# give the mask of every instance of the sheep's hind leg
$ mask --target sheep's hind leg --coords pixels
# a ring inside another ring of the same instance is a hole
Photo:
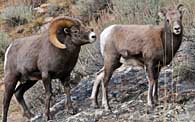
[[[99,108],[98,103],[97,96],[98,98],[99,89],[101,80],[103,80],[104,75],[104,71],[102,71],[100,70],[98,75],[95,80],[93,85],[92,92],[90,99],[92,100],[92,102],[91,106],[94,108]]]
[[[45,105],[46,103],[45,108],[45,113],[46,119],[47,121],[52,119],[53,118],[50,114],[50,104],[52,93],[51,79],[48,73],[47,72],[43,72],[42,74],[42,78],[46,94]]]
[[[158,88],[158,74],[159,74],[157,69],[153,63],[148,63],[147,67],[145,68],[147,68],[148,78],[149,78],[148,80],[149,84],[148,93],[148,99],[147,97],[148,101],[148,106],[153,107],[155,106],[155,104],[156,101],[157,103],[158,96],[157,92]],[[154,98],[155,100],[155,101],[154,103]]]
[[[18,102],[22,108],[23,110],[23,115],[30,119],[30,118],[34,116],[30,111],[26,104],[26,103],[23,96],[26,91],[34,85],[37,81],[33,81],[29,80],[29,81],[24,82],[26,83],[22,83],[16,88],[15,92],[15,96]]]
[[[15,88],[18,81],[17,76],[14,74],[6,74],[5,78],[4,79],[5,90],[4,94],[3,103],[3,118],[2,122],[7,122],[7,116],[10,103],[12,97],[14,93]]]
[[[108,84],[111,77],[115,69],[119,68],[122,64],[121,62],[120,64],[120,58],[119,56],[115,56],[111,55],[113,56],[109,55],[111,56],[105,57],[104,67],[105,65],[104,72],[105,73],[104,76],[102,84],[102,106],[103,106],[105,110],[111,110],[110,105],[109,107],[108,96]]]
[[[157,105],[158,101],[158,80],[160,68],[155,68],[154,71],[154,81],[155,81],[153,89],[153,94],[154,104]]]

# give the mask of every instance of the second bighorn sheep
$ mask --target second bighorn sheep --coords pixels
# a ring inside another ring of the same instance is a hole
[[[24,100],[23,96],[25,92],[35,84],[38,80],[42,80],[43,82],[46,93],[46,97],[45,102],[46,103],[45,112],[47,120],[51,119],[50,114],[50,101],[52,93],[51,86],[51,80],[55,78],[59,78],[64,86],[67,97],[67,105],[69,109],[73,110],[70,97],[70,88],[68,81],[70,74],[76,63],[79,55],[80,50],[82,45],[96,41],[96,36],[94,32],[90,29],[84,26],[80,20],[74,18],[68,17],[56,17],[51,23],[49,29],[39,35],[36,35],[15,40],[8,48],[5,55],[4,70],[4,81],[5,89],[3,103],[3,122],[7,122],[7,115],[10,101],[14,93],[17,100],[23,109],[24,115],[29,118],[34,116],[33,115],[28,108]],[[20,84],[16,87],[19,80]]]
[[[137,61],[138,63],[146,66],[146,70],[148,75],[148,79],[149,85],[147,101],[149,106],[153,106],[157,103],[158,99],[158,80],[159,72],[162,66],[165,66],[169,64],[181,44],[183,34],[182,17],[182,4],[180,4],[175,8],[166,10],[162,10],[159,14],[164,20],[164,26],[158,25],[112,25],[108,27],[101,33],[100,38],[100,42],[101,52],[103,56],[104,60],[104,66],[99,75],[97,76],[93,86],[92,93],[90,98],[92,101],[92,106],[98,107],[97,97],[101,80],[103,80],[102,85],[102,106],[106,109],[110,109],[108,98],[108,83],[114,71],[121,66],[120,58],[133,60]]]

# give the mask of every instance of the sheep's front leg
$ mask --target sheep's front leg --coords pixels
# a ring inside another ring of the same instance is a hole
[[[48,73],[43,72],[42,74],[42,78],[45,90],[46,95],[45,104],[46,104],[45,107],[45,115],[47,120],[53,119],[52,118],[52,116],[50,114],[50,102],[52,94],[52,92],[51,79]]]
[[[148,63],[148,66],[147,64],[146,68],[148,75],[149,88],[148,89],[148,98],[147,96],[148,101],[148,105],[152,107],[154,106],[154,105],[158,100],[158,73],[159,75],[158,68],[152,63]],[[155,99],[155,103],[154,101]]]
[[[154,78],[155,84],[154,82],[153,92],[154,104],[157,104],[158,102],[158,80],[160,69],[161,68],[155,68],[154,71]]]
[[[76,110],[74,108],[72,104],[71,97],[70,89],[71,91],[70,82],[70,76],[68,76],[64,79],[61,79],[62,85],[63,83],[65,93],[67,97],[67,100],[65,104],[66,109],[67,107],[68,113],[73,115],[76,114]]]

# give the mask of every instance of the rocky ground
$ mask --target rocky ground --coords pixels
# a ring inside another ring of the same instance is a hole
[[[91,101],[88,99],[91,93],[93,82],[96,76],[94,72],[101,68],[101,57],[97,51],[98,44],[94,44],[92,49],[90,46],[83,49],[79,58],[78,64],[75,69],[71,79],[76,79],[72,85],[72,99],[74,106],[78,112],[76,115],[67,114],[67,110],[63,108],[66,100],[66,96],[60,83],[57,79],[52,82],[54,97],[53,95],[51,110],[55,118],[51,122],[125,122],[191,122],[195,122],[195,102],[195,81],[194,83],[195,75],[195,38],[189,37],[185,37],[180,49],[176,55],[173,62],[169,66],[162,69],[159,79],[159,97],[160,95],[158,106],[152,110],[148,108],[146,104],[148,84],[145,72],[141,67],[134,67],[127,65],[125,65],[115,71],[109,84],[109,96],[112,112],[105,111],[102,109],[94,109],[90,107]],[[45,97],[44,90],[41,80],[25,94],[25,98],[29,107],[33,113],[40,116],[31,120],[33,122],[45,122],[44,118],[41,113],[44,113],[44,101]],[[28,121],[26,118],[22,117],[22,112],[14,99],[12,99],[8,118],[9,122],[24,122]],[[2,108],[3,88],[0,84],[0,108]],[[2,118],[2,109],[0,109],[0,122]],[[99,102],[101,105],[101,94],[100,92]],[[0,8],[4,8],[3,7],[0,3]],[[90,48],[94,51],[89,50]],[[23,34],[18,34],[23,36]]]
[[[92,85],[95,78],[95,74],[82,78],[78,85],[73,84],[72,95],[72,99],[74,103],[74,107],[78,109],[78,114],[72,115],[67,114],[67,110],[64,109],[64,102],[67,96],[63,95],[63,90],[59,81],[53,81],[53,85],[54,89],[53,91],[55,95],[53,99],[52,106],[51,110],[54,115],[54,122],[114,122],[112,121],[121,122],[141,122],[145,121],[150,122],[159,122],[163,121],[172,122],[174,121],[179,122],[191,122],[195,121],[195,117],[193,116],[195,113],[195,90],[194,92],[195,86],[193,80],[193,68],[182,69],[174,68],[184,64],[192,65],[190,66],[193,67],[194,55],[193,49],[195,46],[194,39],[188,38],[190,39],[185,39],[172,64],[162,70],[159,79],[159,92],[160,98],[159,105],[152,110],[149,110],[146,104],[147,88],[147,81],[146,76],[144,70],[140,67],[134,67],[125,65],[120,68],[114,73],[109,85],[109,92],[110,104],[112,108],[112,113],[101,109],[96,109],[90,108],[91,101],[88,99],[91,93]],[[44,91],[42,87],[42,83],[38,82],[25,96],[27,102],[34,113],[43,113],[44,109]],[[13,99],[11,105],[11,111],[9,115],[9,121],[25,122],[28,119],[23,118],[19,107]],[[40,117],[33,120],[35,122],[43,122],[45,118]],[[184,77],[184,72],[191,73],[188,77]],[[99,103],[101,103],[101,93],[99,99]],[[1,98],[3,97],[1,90]]]
[[[171,65],[162,69],[159,79],[159,97],[160,95],[158,106],[153,109],[149,109],[146,104],[146,100],[148,85],[144,69],[140,67],[125,65],[121,67],[116,71],[115,71],[111,80],[109,84],[109,96],[112,112],[105,111],[102,109],[94,109],[90,107],[91,101],[88,99],[91,93],[92,85],[95,78],[95,74],[90,75],[85,77],[81,79],[78,85],[72,83],[72,100],[76,109],[79,112],[75,115],[66,114],[68,110],[64,109],[64,103],[67,97],[63,94],[63,90],[59,81],[57,80],[53,81],[53,91],[55,95],[52,101],[52,105],[51,109],[55,119],[50,122],[53,122],[121,122],[160,122],[164,121],[169,122],[191,122],[195,121],[195,116],[193,116],[195,113],[195,87],[193,79],[194,76],[193,63],[195,59],[194,52],[195,42],[194,38],[184,38],[182,45],[175,58]],[[31,120],[34,122],[44,122],[44,117],[40,114],[44,112],[44,89],[40,80],[33,88],[28,91],[25,97],[30,108],[33,112],[40,116]],[[22,117],[22,113],[14,99],[13,99],[11,104],[9,116],[9,121],[24,122],[28,120]],[[101,103],[101,92],[99,98],[99,103]],[[0,93],[2,99],[2,89]],[[185,68],[181,67],[185,64]]]
[[[14,99],[13,98],[10,104],[9,114],[8,118],[9,122],[23,122],[27,121],[27,119],[23,117],[19,106],[17,104],[16,100]],[[3,103],[2,105],[3,99],[3,92],[4,90],[3,85],[2,87],[0,83],[0,122],[2,118],[2,111]]]
[[[157,122],[166,121],[171,122],[176,121],[178,122],[195,121],[195,117],[193,116],[195,112],[195,100],[194,86],[189,85],[188,87],[186,84],[186,88],[192,87],[193,89],[180,89],[179,93],[174,94],[168,91],[171,91],[171,79],[169,78],[172,70],[168,69],[164,69],[160,79],[160,98],[159,105],[153,110],[148,109],[146,104],[147,88],[147,82],[144,71],[138,67],[123,67],[114,73],[114,74],[109,86],[109,96],[112,109],[112,113],[101,109],[96,109],[90,108],[90,102],[89,98],[91,91],[92,83],[94,79],[94,76],[90,76],[83,79],[81,81],[72,91],[72,98],[74,102],[74,106],[78,109],[79,113],[73,116],[65,114],[67,111],[63,109],[64,105],[64,99],[53,106],[56,106],[51,109],[55,111],[55,118],[54,122],[114,122],[112,121],[121,122],[153,122]],[[43,122],[42,117],[33,122]],[[168,80],[166,84],[164,83],[165,79]],[[165,92],[167,92],[166,95],[165,97]]]
[[[102,109],[94,109],[90,107],[91,101],[88,99],[91,93],[92,85],[96,75],[90,75],[86,77],[82,78],[78,85],[73,85],[74,87],[72,90],[72,98],[74,105],[78,112],[76,115],[71,115],[67,114],[67,110],[64,109],[64,101],[66,100],[66,96],[61,94],[63,91],[60,85],[59,81],[54,81],[54,93],[61,93],[56,95],[53,99],[53,105],[51,108],[52,112],[54,115],[54,122],[114,122],[160,122],[164,121],[169,122],[191,122],[195,121],[195,117],[193,116],[195,113],[195,86],[191,76],[185,78],[181,77],[183,75],[175,75],[180,74],[180,70],[184,73],[184,69],[179,69],[175,67],[180,65],[185,62],[185,57],[193,53],[193,48],[195,45],[193,39],[184,39],[184,41],[174,60],[172,64],[167,67],[162,69],[159,79],[159,97],[160,95],[158,106],[153,109],[149,109],[146,104],[146,99],[148,86],[146,77],[144,69],[140,67],[134,67],[126,65],[123,66],[116,71],[114,73],[109,85],[109,96],[112,112],[105,111]],[[28,92],[26,98],[33,111],[36,113],[43,113],[44,107],[44,94],[42,97],[39,92],[43,92],[43,90],[39,88],[37,90],[38,84]],[[45,120],[41,115],[39,118],[35,118],[32,122],[41,122]],[[192,58],[187,59],[188,63],[193,62],[193,56],[189,56]],[[39,94],[29,95],[32,91],[35,92],[39,93]],[[101,103],[101,93],[99,99],[99,103]],[[191,53],[185,53],[190,50]],[[178,60],[182,58],[182,61]],[[193,70],[190,71],[193,73]]]

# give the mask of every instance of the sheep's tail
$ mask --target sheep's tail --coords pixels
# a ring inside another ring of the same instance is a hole
[[[99,75],[102,71],[103,73],[104,68],[103,66],[96,74],[97,75]]]

